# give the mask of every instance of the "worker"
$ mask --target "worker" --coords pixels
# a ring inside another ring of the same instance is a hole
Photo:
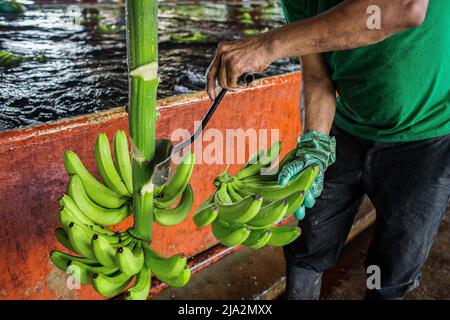
[[[449,202],[450,190],[450,25],[448,0],[281,0],[288,24],[259,35],[240,40],[220,43],[215,56],[207,72],[207,92],[212,100],[215,96],[216,78],[221,87],[234,91],[238,89],[237,79],[244,71],[261,72],[274,60],[295,56],[300,57],[302,72],[302,107],[304,114],[303,134],[298,138],[296,158],[282,169],[278,178],[282,185],[309,165],[318,165],[320,172],[305,200],[308,209],[304,218],[304,207],[295,212],[303,231],[301,237],[285,248],[288,299],[319,299],[323,272],[335,265],[344,245],[359,207],[366,194],[377,210],[374,231],[365,262],[366,267],[378,271],[379,282],[367,287],[365,299],[401,299],[420,284],[422,267],[426,260]]]

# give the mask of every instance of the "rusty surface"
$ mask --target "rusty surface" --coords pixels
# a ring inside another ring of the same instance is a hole
[[[100,299],[93,289],[87,286],[75,291],[65,290],[65,275],[54,268],[48,258],[51,250],[58,247],[52,231],[58,226],[58,199],[65,190],[68,179],[63,167],[62,156],[65,150],[71,149],[77,152],[88,169],[96,173],[93,148],[97,134],[104,131],[111,140],[116,129],[127,129],[127,115],[121,110],[115,110],[24,129],[0,133],[0,215],[2,223],[0,229],[0,255],[4,258],[0,264],[0,299]],[[296,73],[265,79],[240,92],[227,94],[208,127],[222,130],[235,128],[280,129],[280,138],[284,141],[283,153],[294,147],[300,128],[298,110],[300,74]],[[154,241],[156,249],[167,255],[180,251],[192,256],[213,247],[216,243],[208,228],[198,229],[189,218],[183,224],[171,228],[155,226]],[[183,128],[193,131],[193,120],[200,120],[210,103],[203,92],[159,101],[160,115],[157,131],[159,137],[169,137],[174,129]],[[192,184],[196,197],[194,208],[213,191],[212,181],[216,174],[225,168],[226,164],[199,164],[194,170]],[[232,165],[230,171],[234,173],[241,165]],[[132,224],[129,219],[121,228]]]

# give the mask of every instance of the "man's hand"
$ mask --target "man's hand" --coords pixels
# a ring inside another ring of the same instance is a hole
[[[315,198],[319,197],[323,189],[324,173],[328,166],[335,162],[336,154],[336,143],[334,138],[316,131],[309,131],[309,132],[301,136],[297,145],[296,159],[284,166],[279,174],[278,179],[280,185],[285,185],[288,181],[296,176],[309,166],[317,165],[319,168],[319,172],[312,185],[305,195],[304,205],[294,214],[299,221],[303,219],[305,212],[304,206],[311,208],[315,202]]]
[[[216,97],[215,88],[217,79],[221,87],[234,92],[238,87],[238,78],[245,72],[250,72],[255,73],[265,70],[272,61],[273,53],[270,48],[270,40],[262,34],[241,40],[220,43],[217,49],[216,54],[212,62],[207,71],[207,85],[206,90],[211,100]]]
[[[237,89],[238,77],[244,72],[261,72],[272,62],[279,59],[295,56],[304,56],[327,52],[352,49],[376,43],[404,30],[418,26],[424,21],[428,8],[429,0],[345,0],[331,9],[315,17],[295,22],[246,39],[221,43],[217,50],[216,55],[207,71],[207,93],[211,99],[215,99],[215,82],[217,78],[220,87],[233,91]],[[367,28],[367,8],[371,5],[376,5],[380,7],[383,14],[383,26],[380,30]]]

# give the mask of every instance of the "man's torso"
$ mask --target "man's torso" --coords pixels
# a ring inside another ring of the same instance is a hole
[[[332,77],[339,95],[335,120],[336,125],[356,136],[370,140],[383,141],[411,141],[431,138],[450,133],[450,8],[448,0],[432,0],[429,5],[427,16],[423,24],[415,28],[401,32],[379,43],[355,49],[324,54],[332,72]],[[339,4],[343,0],[283,0],[283,5],[288,23],[317,15]]]

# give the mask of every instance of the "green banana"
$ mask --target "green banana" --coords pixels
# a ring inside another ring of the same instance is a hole
[[[270,230],[272,233],[272,235],[267,244],[267,245],[276,246],[284,246],[292,242],[299,237],[301,233],[301,229],[298,227],[294,227],[280,226],[278,227],[271,227]]]
[[[193,152],[190,152],[183,158],[181,162],[178,166],[172,179],[168,182],[163,191],[162,194],[155,198],[155,206],[162,209],[166,208],[175,203],[182,193],[188,184],[188,183],[193,171],[195,162],[195,156]]]
[[[163,191],[165,186],[164,184],[159,186],[154,185],[153,195],[154,197],[158,197]]]
[[[225,204],[231,204],[234,202],[228,193],[227,188],[227,183],[223,183],[221,182],[219,187],[215,194],[214,199],[214,203],[219,202]]]
[[[224,244],[230,247],[236,246],[243,243],[247,239],[249,235],[251,230],[246,226],[230,226],[226,224],[227,223],[220,220],[222,219],[216,219],[212,224],[212,231],[215,238]]]
[[[246,246],[254,249],[258,249],[264,247],[269,241],[272,235],[272,231],[265,229],[261,230],[252,230],[249,236],[242,244]]]
[[[70,216],[72,221],[89,226],[92,230],[97,232],[101,234],[110,235],[115,235],[114,231],[107,229],[100,225],[98,225],[87,217],[78,207],[72,199],[67,195],[63,195],[59,202],[63,210]]]
[[[243,224],[252,219],[256,216],[261,208],[263,200],[261,196],[257,195],[249,196],[245,198],[238,202],[230,204],[223,203],[217,198],[215,199],[215,203],[218,208],[219,212],[219,217],[225,221],[239,223]]]
[[[90,245],[91,240],[91,236],[88,232],[78,225],[73,222],[68,225],[68,237],[71,245],[74,249],[74,251],[83,256],[90,259],[95,260],[96,258],[94,254]]]
[[[124,293],[125,300],[145,300],[149,294],[150,289],[151,285],[151,270],[144,265],[141,270],[136,276],[135,284]]]
[[[276,181],[272,182],[248,182],[236,180],[236,190],[245,190],[245,192],[249,192],[255,194],[259,194],[264,197],[264,199],[268,201],[284,199],[285,198],[296,192],[308,190],[311,186],[318,172],[318,167],[310,167],[305,170],[293,180],[284,186],[280,186]]]
[[[233,188],[233,190],[243,198],[253,195],[255,195],[254,194],[244,189],[241,189],[239,186],[240,181],[239,181],[236,179],[235,181],[231,182],[231,184]],[[264,200],[266,200],[265,198]]]
[[[100,273],[95,273],[92,278],[92,284],[94,288],[97,292],[103,296],[108,297],[113,297],[117,295],[125,289],[130,283],[133,278],[120,272],[118,272],[110,276]]]
[[[92,250],[96,259],[104,266],[115,266],[115,255],[116,251],[106,238],[101,235],[93,234],[91,242]]]
[[[69,225],[74,222],[78,222],[76,223],[80,222],[70,216],[67,209],[64,209],[59,212],[59,219],[61,224],[66,232],[67,234],[69,227]]]
[[[281,169],[287,164],[295,159],[296,151],[298,150],[294,149],[290,151],[289,151],[278,164],[278,171],[275,173],[271,174],[267,174],[261,175],[262,174],[257,174],[243,178],[242,179],[242,180],[250,182],[251,181],[278,181],[278,174]]]
[[[52,251],[50,257],[52,261],[57,267],[63,271],[68,271],[69,269],[71,275],[75,277],[83,284],[91,284],[93,274],[98,273],[102,273],[108,275],[114,273],[119,269],[108,267],[104,267],[91,260],[81,257],[73,256],[62,252],[56,251]]]
[[[114,165],[111,154],[111,151],[108,138],[104,133],[100,133],[96,140],[94,151],[94,156],[99,172],[102,177],[105,184],[112,190],[116,192],[122,196],[126,197],[130,196],[130,195],[125,185],[122,181]]]
[[[293,149],[287,153],[286,154],[281,160],[278,164],[278,172],[277,172],[273,174],[268,174],[262,175],[258,174],[246,177],[241,180],[250,181],[278,181],[278,174],[281,169],[290,162],[294,160],[296,155],[297,149]]]
[[[114,142],[114,155],[115,165],[118,172],[130,195],[133,193],[132,178],[132,172],[131,165],[130,156],[127,138],[126,134],[123,130],[119,130],[115,133],[113,144]]]
[[[292,149],[294,150],[289,151],[278,164],[277,167],[278,167],[278,171],[272,174],[263,174],[265,175],[258,174],[243,178],[243,180],[247,180],[252,181],[250,180],[257,181],[278,181],[278,174],[281,169],[290,162],[294,160],[295,158],[295,154],[297,153],[297,149]]]
[[[71,211],[65,208],[63,208],[59,213],[59,219],[61,224],[66,232],[68,231],[69,225],[72,221],[81,227],[86,231],[87,230],[94,231],[94,227],[93,226],[89,226],[83,223],[74,215],[73,215]],[[97,228],[101,230],[102,229],[97,226]]]
[[[76,218],[74,219],[66,209],[64,209],[59,212],[60,221],[63,227],[67,234],[70,227],[70,224],[73,223],[83,230],[84,233],[91,237],[96,233],[100,234],[107,239],[110,243],[114,244],[119,242],[119,239],[116,234],[110,235],[111,234],[100,233],[104,230],[99,228],[97,228],[101,230],[100,231],[99,233],[97,230],[92,229],[92,226],[88,226],[84,224],[79,222]]]
[[[116,249],[119,247],[126,247],[124,246],[131,247],[133,246],[139,241],[130,235],[129,237],[127,233],[121,233],[119,237],[120,237],[120,241],[116,242],[113,242],[109,241],[109,242],[115,250]]]
[[[246,183],[251,182],[272,183],[276,181],[277,181],[277,174],[271,175],[259,175],[261,174],[250,176],[239,180],[246,182]]]
[[[116,267],[109,267],[98,264],[96,265],[88,265],[87,268],[88,266],[91,270],[91,272],[97,273],[101,273],[105,275],[111,275],[116,273],[120,270]],[[79,263],[78,261],[77,263]]]
[[[264,149],[262,148],[261,147],[258,151],[253,154],[252,155],[244,166],[243,168],[246,168],[252,165],[257,163],[257,162],[264,154]]]
[[[55,229],[55,235],[59,243],[67,249],[71,251],[75,251],[71,244],[70,245],[70,241],[66,232],[63,228],[58,227],[58,228]]]
[[[86,264],[79,261],[79,257],[73,257],[73,260],[61,254],[61,252],[53,251],[50,256],[52,261],[59,269],[63,271],[68,272],[78,281],[86,285],[91,283],[93,273],[89,272],[90,270]]]
[[[218,214],[218,208],[215,204],[211,204],[207,206],[196,211],[196,212],[193,217],[193,220],[197,227],[203,227],[210,224],[217,218]]]
[[[122,207],[115,209],[110,209],[104,208],[96,204],[90,200],[85,191],[80,177],[75,175],[70,178],[68,187],[68,191],[69,195],[76,203],[83,213],[91,220],[98,224],[105,226],[109,226],[117,224],[126,218],[129,212],[128,205],[123,205]]]
[[[294,193],[285,199],[287,199],[289,203],[289,206],[285,216],[288,216],[292,214],[298,210],[301,206],[303,204],[305,193],[304,191],[300,191],[299,193]]]
[[[265,176],[253,176],[248,178],[240,180],[236,184],[240,186],[245,185],[245,186],[250,185],[259,187],[264,188],[268,188],[271,190],[278,188],[279,189],[283,187],[279,185],[277,181],[270,179],[264,179]]]
[[[79,280],[83,284],[87,285],[92,283],[93,274],[100,273],[107,275],[113,274],[119,270],[114,267],[107,267],[100,265],[88,265],[84,263],[77,261],[72,261],[69,267],[72,276]]]
[[[168,258],[163,257],[153,250],[148,246],[145,246],[144,248],[145,264],[155,275],[157,277],[160,279],[161,277],[170,278],[178,276],[183,270],[187,263],[187,259],[184,255],[176,254]]]
[[[229,197],[231,198],[232,202],[237,202],[241,201],[244,197],[243,197],[235,191],[233,185],[230,183],[226,184],[226,185]]]
[[[163,277],[162,277],[158,279],[172,287],[182,287],[186,285],[189,281],[191,276],[191,272],[190,268],[186,265],[183,270],[178,276],[169,278]]]
[[[261,168],[266,167],[272,164],[277,158],[281,149],[282,143],[279,141],[274,143],[260,159],[254,164],[245,167],[236,174],[236,178],[240,179],[260,173]]]
[[[160,225],[165,226],[173,226],[178,224],[182,222],[187,216],[190,212],[193,206],[194,196],[193,191],[189,183],[182,194],[179,204],[175,208],[171,209],[164,209],[154,208],[154,221]]]
[[[65,210],[78,221],[87,225],[94,225],[95,223],[91,220],[81,211],[73,200],[68,195],[64,194],[60,199],[59,201],[60,207],[64,210]]]
[[[95,260],[88,259],[84,257],[75,256],[59,251],[53,250],[50,255],[50,258],[55,265],[57,267],[61,270],[63,271],[67,271],[67,267],[74,261],[81,262],[85,264],[96,264]]]
[[[126,275],[131,277],[139,272],[144,264],[144,253],[142,248],[140,244],[138,244],[133,251],[128,247],[118,247],[115,256],[115,260],[116,264],[122,272]]]
[[[247,222],[247,225],[251,227],[256,227],[256,228],[269,226],[277,222],[284,217],[288,209],[289,203],[286,199],[270,203],[260,209],[258,213],[254,218]]]
[[[112,190],[102,184],[90,174],[90,173],[85,167],[77,155],[72,151],[66,151],[64,155],[64,163],[66,170],[69,175],[78,175],[81,179],[86,192],[93,201],[98,204],[106,208],[118,208],[124,205],[127,200]]]

